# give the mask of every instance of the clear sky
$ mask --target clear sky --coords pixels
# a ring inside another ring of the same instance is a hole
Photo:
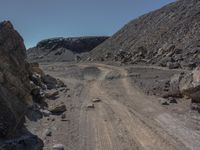
[[[168,3],[175,1],[176,0],[1,0],[0,9],[0,20],[10,20],[23,37],[27,48],[33,46],[38,42],[43,39],[54,37],[84,36],[94,35],[92,36],[101,35],[112,35],[122,27],[128,22],[133,19],[143,14],[156,9]]]

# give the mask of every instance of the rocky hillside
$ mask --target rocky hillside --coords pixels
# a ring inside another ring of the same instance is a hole
[[[38,43],[36,47],[31,48],[27,51],[28,57],[30,61],[35,61],[39,62],[44,61],[71,61],[75,59],[76,58],[75,56],[81,53],[88,52],[90,51],[98,45],[105,41],[109,37],[78,37],[74,38],[56,38],[44,40]]]
[[[22,37],[15,30],[12,25],[9,21],[5,21],[0,24],[0,83],[0,148],[3,149],[15,150],[24,149],[30,150],[34,149],[40,150],[42,146],[42,142],[37,137],[33,135],[23,126],[25,118],[29,109],[33,106],[33,102],[32,98],[30,80],[29,78],[31,74],[30,65],[25,61],[26,57],[26,50],[23,41]]]
[[[0,136],[6,136],[13,132],[17,127],[18,124],[20,126],[21,117],[22,119],[28,105],[32,105],[32,98],[30,94],[30,86],[29,79],[28,64],[25,60],[26,56],[25,51],[25,47],[23,43],[23,39],[21,37],[14,29],[10,22],[4,22],[0,24],[0,82],[0,111],[1,115],[0,120],[1,124],[0,125]]]
[[[173,3],[169,4],[162,8],[144,15],[130,22],[126,25],[118,32],[109,39],[91,51],[90,59],[99,60],[110,60],[119,61],[123,63],[140,64],[154,64],[164,66],[171,68],[184,68],[186,67],[193,68],[199,64],[200,64],[200,0],[180,0]]]
[[[65,109],[65,105],[61,104],[60,105],[49,108],[46,101],[50,99],[54,99],[58,96],[59,92],[58,90],[65,91],[67,87],[62,81],[44,73],[40,68],[38,63],[27,63],[26,49],[22,38],[9,21],[5,21],[0,24],[0,150],[40,150],[43,148],[43,144],[42,140],[32,133],[32,128],[27,127],[27,123],[32,124],[37,121],[42,119],[48,114],[60,111]]]

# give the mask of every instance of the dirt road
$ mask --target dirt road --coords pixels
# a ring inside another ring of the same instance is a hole
[[[69,93],[60,95],[60,98],[56,101],[62,101],[67,105],[66,121],[61,121],[59,116],[55,116],[55,121],[50,122],[45,119],[40,120],[40,123],[35,124],[33,132],[41,137],[44,141],[45,145],[45,149],[50,149],[54,144],[61,143],[65,145],[67,150],[199,150],[200,146],[200,131],[190,124],[191,122],[199,127],[199,120],[194,121],[193,119],[186,114],[179,114],[171,111],[167,108],[160,105],[156,97],[146,95],[138,88],[131,84],[130,77],[125,68],[100,64],[79,64],[69,65],[62,63],[56,63],[54,64],[43,64],[42,67],[47,73],[63,80],[70,89]],[[52,137],[46,137],[42,134],[45,128],[51,128],[52,132]],[[99,98],[102,101],[96,102],[91,101],[95,98]],[[94,104],[94,108],[89,108],[86,106]]]

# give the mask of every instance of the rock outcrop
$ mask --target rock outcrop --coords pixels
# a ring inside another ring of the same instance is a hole
[[[142,64],[154,64],[162,66],[172,68],[170,69],[179,68],[188,68],[192,69],[200,64],[200,25],[200,0],[180,0],[173,3],[169,4],[162,8],[144,15],[130,22],[126,25],[118,32],[110,38],[90,52],[89,58],[93,60],[111,60],[118,61],[123,63]]]
[[[41,150],[43,146],[43,142],[36,136],[32,135],[24,126],[25,117],[28,111],[33,107],[34,103],[31,92],[32,92],[31,82],[30,78],[33,74],[32,69],[33,69],[30,64],[26,62],[26,49],[24,45],[22,37],[19,34],[13,27],[9,21],[5,21],[0,24],[0,145],[1,149],[12,150]]]
[[[187,96],[193,100],[195,101],[199,101],[200,104],[200,67],[198,67],[191,73],[189,73],[181,80],[180,85],[180,90],[183,95]]]
[[[64,38],[56,38],[44,40],[38,43],[36,47],[30,48],[27,52],[29,61],[35,62],[54,61],[73,61],[80,58],[79,55],[82,53],[88,52],[109,38],[110,37],[103,36],[101,37],[84,37]]]
[[[17,129],[21,127],[23,120],[24,115],[28,107],[32,105],[32,98],[30,94],[31,90],[29,76],[29,64],[25,61],[26,57],[26,50],[23,41],[22,37],[14,29],[12,25],[9,21],[5,21],[0,24],[0,81],[0,133],[0,137],[4,137],[12,135]]]

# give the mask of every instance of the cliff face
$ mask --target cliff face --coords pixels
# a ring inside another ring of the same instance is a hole
[[[109,37],[76,37],[74,38],[56,38],[44,40],[38,43],[36,47],[31,48],[27,51],[28,59],[31,61],[38,61],[36,62],[45,61],[72,61],[75,59],[75,55],[78,54],[91,51],[94,48],[98,45],[105,41]]]
[[[151,12],[140,17],[130,22],[126,25],[118,32],[112,37],[91,51],[91,55],[90,57],[96,60],[101,59],[108,60],[124,61],[128,63],[138,64],[136,63],[154,64],[171,67],[194,67],[200,63],[200,24],[200,0],[180,0],[170,4],[158,10]]]
[[[32,105],[32,98],[30,93],[29,68],[29,64],[25,61],[26,57],[26,50],[23,41],[22,37],[15,30],[12,25],[8,20],[4,22],[0,23],[0,137],[8,137],[13,134],[17,128],[21,127],[24,115],[28,106]]]

